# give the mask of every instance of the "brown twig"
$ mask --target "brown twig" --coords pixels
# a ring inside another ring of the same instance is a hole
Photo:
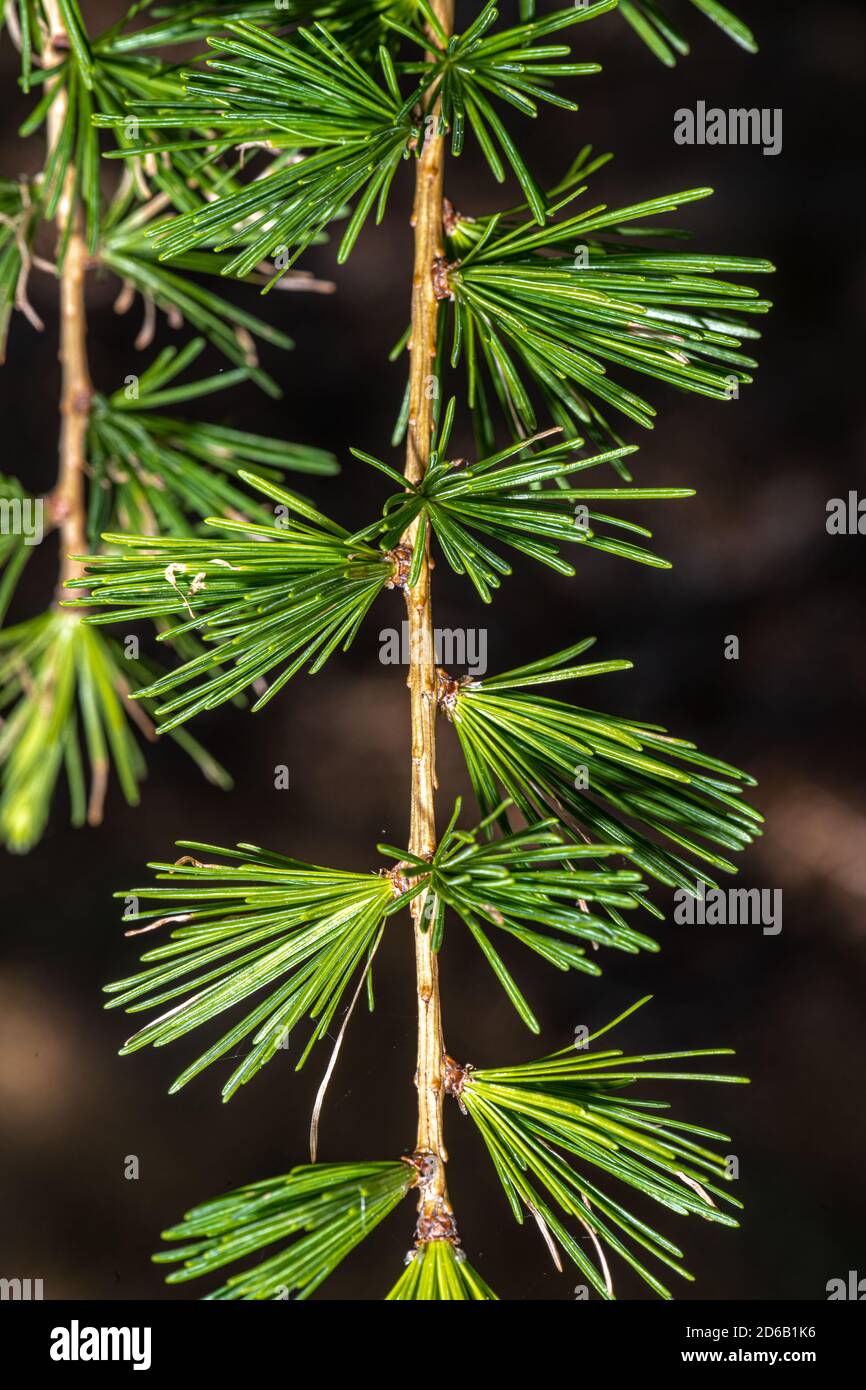
[[[413,220],[415,244],[411,323],[409,409],[405,477],[414,484],[423,478],[429,463],[433,410],[431,383],[436,354],[438,309],[433,270],[444,253],[442,224],[444,143],[439,126],[440,107],[438,97],[427,121],[427,134],[417,162]],[[419,1185],[419,1227],[432,1234],[448,1229],[448,1239],[454,1239],[453,1220],[445,1176],[446,1149],[443,1136],[444,1050],[437,957],[432,948],[432,934],[423,919],[425,893],[418,895],[410,906],[414,923],[418,1017],[418,1051],[416,1081],[418,1100],[417,1154],[428,1158],[428,1180]],[[412,744],[410,852],[428,859],[436,848],[435,791],[437,786],[435,764],[436,676],[430,586],[429,550],[427,546],[416,584],[406,592],[410,657],[408,683],[410,692]],[[448,34],[453,29],[453,0],[432,0],[433,11]],[[401,539],[410,548],[416,544],[418,525],[416,520]]]
[[[59,240],[73,221],[60,277],[60,333],[59,353],[62,375],[58,481],[48,498],[50,521],[60,529],[60,570],[56,598],[62,599],[65,581],[82,576],[84,566],[68,557],[86,553],[85,447],[92,392],[87,356],[84,281],[89,260],[79,212],[75,205],[75,168],[70,161],[57,207],[56,223]],[[49,68],[61,62],[70,47],[56,0],[44,0],[49,40],[42,59]],[[47,115],[48,152],[54,149],[61,135],[67,111],[66,89],[59,91]]]

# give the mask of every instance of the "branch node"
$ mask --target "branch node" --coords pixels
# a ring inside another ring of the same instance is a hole
[[[420,1193],[420,1209],[415,1231],[415,1248],[436,1240],[446,1241],[456,1247],[460,1241],[455,1217],[447,1198],[436,1190],[440,1182],[440,1173],[442,1161],[438,1155],[430,1151],[417,1150],[406,1160],[418,1173],[417,1183]]]
[[[386,558],[390,560],[392,567],[391,577],[385,582],[385,589],[400,589],[408,593],[408,579],[412,563],[413,553],[412,547],[405,542],[401,542],[387,553]]]
[[[465,1116],[468,1112],[462,1098],[463,1091],[470,1079],[471,1074],[474,1069],[471,1063],[460,1065],[447,1053],[444,1057],[444,1074],[445,1092],[457,1101],[461,1113]]]
[[[406,865],[402,864],[396,864],[392,868],[382,871],[384,876],[390,880],[394,897],[399,898],[408,891],[411,885],[411,880],[405,872]]]
[[[442,255],[436,255],[432,263],[432,275],[434,295],[437,301],[448,299],[452,301],[456,298],[449,282],[449,272],[458,268],[460,264],[457,260],[450,262]]]
[[[436,695],[438,708],[452,723],[460,689],[466,685],[472,684],[472,678],[467,676],[461,677],[452,677],[443,668],[436,668],[436,680],[437,684]]]

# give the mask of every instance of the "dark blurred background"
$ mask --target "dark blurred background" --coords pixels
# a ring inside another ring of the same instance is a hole
[[[580,114],[550,112],[519,135],[543,181],[554,181],[584,142],[618,156],[593,182],[596,198],[614,204],[710,183],[718,196],[679,215],[702,249],[771,257],[780,273],[757,283],[777,304],[765,327],[757,382],[728,407],[647,384],[661,424],[641,441],[637,481],[696,485],[694,501],[643,510],[674,570],[660,573],[587,553],[572,581],[520,564],[488,610],[441,565],[435,579],[436,624],[488,627],[490,670],[503,669],[596,632],[599,656],[630,656],[636,671],[595,682],[587,703],[660,723],[756,773],[767,833],[742,862],[741,884],[784,889],[784,930],[775,938],[749,927],[663,927],[660,957],[608,957],[601,982],[563,974],[505,950],[544,1026],[540,1045],[524,1031],[475,948],[452,927],[441,959],[448,1050],[477,1064],[520,1060],[568,1042],[577,1023],[599,1025],[647,990],[656,998],[620,1035],[635,1050],[731,1043],[753,1085],[682,1093],[680,1112],[733,1134],[747,1211],[739,1234],[660,1215],[661,1228],[684,1244],[696,1280],[679,1297],[822,1300],[828,1278],[866,1272],[863,1083],[866,1048],[866,791],[860,754],[865,667],[862,538],[826,534],[826,500],[866,486],[863,465],[862,321],[866,283],[857,203],[862,135],[855,99],[866,37],[866,16],[857,0],[739,1],[761,42],[761,56],[749,59],[687,5],[672,3],[693,41],[693,57],[667,72],[615,15],[574,31],[578,55],[603,61],[606,73],[574,83]],[[211,790],[169,743],[155,748],[141,808],[129,811],[113,786],[101,831],[70,831],[61,798],[43,844],[25,859],[4,858],[0,987],[0,1273],[44,1279],[46,1297],[163,1298],[161,1274],[148,1263],[160,1230],[196,1201],[305,1160],[308,1115],[328,1054],[322,1048],[299,1075],[290,1052],[223,1107],[216,1068],[173,1099],[165,1092],[196,1044],[117,1058],[128,1020],[101,1011],[101,984],[133,970],[138,951],[123,937],[111,892],[142,883],[147,859],[171,857],[174,839],[251,840],[305,859],[361,869],[376,863],[375,841],[404,839],[408,812],[408,700],[398,671],[378,663],[378,631],[403,619],[397,595],[383,598],[354,649],[312,680],[299,679],[258,717],[222,709],[196,729],[237,778],[233,794]],[[278,404],[247,388],[216,402],[234,425],[334,448],[344,473],[306,486],[325,509],[351,525],[371,514],[383,495],[375,477],[348,456],[352,444],[386,456],[404,373],[385,358],[406,323],[411,262],[408,182],[402,182],[383,228],[365,232],[332,297],[271,296],[262,309],[296,338],[295,351],[263,357],[286,391]],[[376,1015],[357,1010],[332,1082],[319,1135],[323,1160],[403,1153],[414,1139],[414,990],[410,929],[394,923],[378,955]],[[516,1228],[472,1126],[452,1106],[447,1116],[451,1187],[467,1252],[504,1299],[571,1299],[577,1273],[555,1274],[535,1230]],[[41,336],[17,318],[2,379],[4,470],[43,490],[54,478],[57,386],[55,288],[45,275],[32,276],[32,298],[47,327]],[[784,108],[784,153],[767,159],[755,148],[676,147],[672,112],[701,98],[710,105]],[[409,1208],[391,1218],[318,1294],[325,1298],[380,1296],[396,1277],[412,1231]],[[109,391],[143,363],[132,346],[140,315],[112,313],[116,284],[92,277],[91,364],[96,386]],[[19,143],[15,56],[3,37],[3,172],[38,168],[40,147]],[[465,213],[490,209],[501,196],[472,151],[448,172],[448,193]],[[453,731],[440,725],[441,817],[466,782]],[[15,616],[35,611],[51,594],[55,556],[49,544],[32,567]],[[120,12],[114,4],[85,5],[94,32]],[[305,264],[334,275],[333,248],[319,248]],[[291,790],[274,790],[274,765],[289,765]],[[726,635],[740,636],[741,660],[723,659]],[[619,1267],[614,1271],[621,1297],[641,1292]],[[124,1179],[124,1159],[140,1158],[140,1180]]]

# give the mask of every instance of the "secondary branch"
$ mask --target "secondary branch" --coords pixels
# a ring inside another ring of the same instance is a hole
[[[74,165],[69,162],[57,208],[56,225],[60,242],[72,221],[60,278],[59,358],[62,373],[58,480],[48,499],[50,522],[60,530],[60,570],[56,598],[62,598],[65,581],[82,575],[84,566],[68,557],[87,553],[85,484],[86,436],[92,397],[92,385],[88,367],[86,335],[85,284],[88,254],[74,193],[76,177]],[[69,43],[56,1],[47,0],[48,42],[43,55],[44,66],[51,68],[62,62],[68,53]],[[57,95],[47,116],[48,151],[54,150],[63,129],[68,103],[65,87]],[[62,83],[62,76],[50,80]]]

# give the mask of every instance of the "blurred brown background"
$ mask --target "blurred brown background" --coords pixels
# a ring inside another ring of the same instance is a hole
[[[505,950],[545,1028],[540,1046],[524,1031],[476,950],[452,925],[441,960],[448,1049],[477,1064],[523,1059],[568,1041],[577,1022],[600,1024],[648,989],[657,997],[622,1036],[638,1050],[730,1042],[753,1086],[683,1093],[681,1112],[732,1133],[747,1211],[739,1234],[661,1215],[661,1228],[683,1243],[697,1280],[681,1297],[821,1300],[828,1278],[866,1269],[863,1086],[866,1045],[866,799],[860,745],[865,682],[863,538],[826,535],[825,501],[864,487],[861,330],[866,282],[857,203],[862,139],[855,101],[866,23],[857,0],[738,2],[763,44],[759,58],[745,56],[687,6],[670,0],[693,40],[693,56],[669,73],[613,15],[574,31],[579,55],[603,61],[606,73],[574,84],[582,112],[545,114],[542,127],[518,132],[542,179],[554,180],[583,142],[618,153],[594,188],[611,205],[709,182],[718,196],[680,216],[704,249],[770,256],[781,268],[772,283],[757,383],[727,408],[648,384],[661,424],[641,441],[637,481],[696,485],[694,501],[644,510],[674,571],[656,573],[588,553],[572,582],[519,563],[489,610],[440,565],[434,591],[438,626],[488,626],[491,671],[526,660],[594,632],[600,655],[633,657],[636,671],[596,682],[586,702],[661,723],[756,773],[768,831],[742,864],[742,884],[784,888],[784,931],[773,938],[754,928],[664,927],[659,958],[608,957],[601,982],[563,975]],[[375,840],[401,841],[407,825],[408,702],[397,670],[378,664],[378,630],[403,618],[397,595],[382,600],[353,651],[255,717],[223,709],[196,730],[237,777],[234,794],[211,791],[168,744],[155,749],[142,807],[130,812],[114,787],[101,831],[70,831],[60,804],[44,843],[25,860],[3,859],[0,977],[0,1274],[44,1278],[46,1297],[163,1298],[161,1275],[147,1262],[161,1229],[195,1201],[305,1160],[309,1110],[328,1055],[321,1048],[298,1076],[290,1053],[223,1107],[216,1068],[174,1099],[165,1092],[196,1044],[117,1059],[128,1021],[101,1011],[101,984],[132,970],[137,952],[123,938],[111,892],[142,883],[147,859],[170,857],[173,839],[250,840],[317,862],[360,868],[375,864]],[[345,466],[340,478],[308,485],[323,507],[350,524],[370,515],[384,493],[346,452],[351,443],[385,456],[403,375],[385,357],[406,322],[411,253],[405,180],[383,228],[365,233],[332,298],[273,295],[263,309],[297,339],[293,354],[264,353],[286,396],[276,405],[249,387],[217,403],[236,425],[334,448]],[[321,1158],[384,1157],[404,1151],[414,1137],[414,996],[409,924],[393,924],[379,953],[376,1015],[358,1010],[330,1088],[321,1129]],[[470,1122],[449,1112],[450,1183],[468,1253],[503,1298],[570,1299],[577,1274],[556,1275],[534,1230],[516,1228]],[[17,319],[2,379],[4,469],[41,491],[54,477],[57,385],[55,287],[37,274],[31,287],[44,335]],[[775,160],[751,148],[681,148],[672,143],[673,110],[696,103],[784,108],[784,150]],[[409,1207],[391,1218],[317,1296],[378,1297],[395,1278],[412,1229]],[[132,347],[139,315],[113,315],[115,284],[93,278],[91,361],[96,385],[109,391],[143,363]],[[13,175],[41,158],[14,134],[25,107],[15,89],[15,59],[3,37],[3,172]],[[497,194],[472,151],[449,171],[449,195],[469,214],[495,205]],[[452,730],[440,727],[441,816],[466,783]],[[50,596],[55,556],[46,544],[18,601],[19,617]],[[93,31],[119,13],[115,4],[84,4]],[[306,264],[333,275],[333,249],[324,246]],[[726,634],[741,637],[740,662],[722,659]],[[274,791],[273,768],[288,764],[292,790]],[[124,1157],[139,1156],[141,1180],[124,1180]],[[620,1296],[640,1292],[617,1268]]]

